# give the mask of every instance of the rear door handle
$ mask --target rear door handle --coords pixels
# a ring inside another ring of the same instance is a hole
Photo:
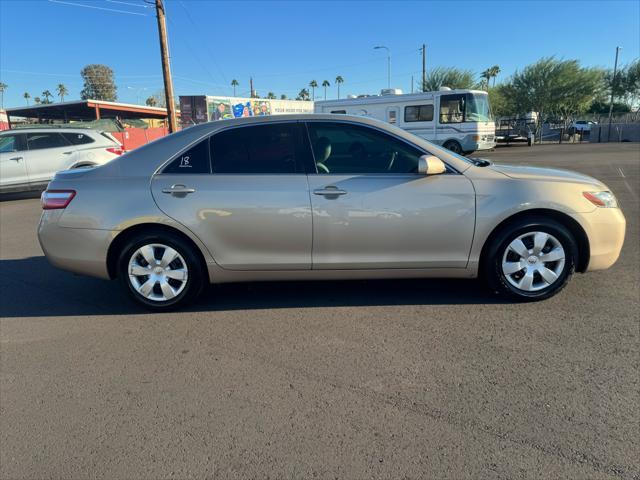
[[[197,189],[187,187],[181,184],[174,184],[169,188],[163,189],[162,192],[166,194],[170,194],[174,195],[183,196],[187,194],[194,193]]]
[[[18,162],[19,162],[24,159],[23,158],[22,156],[17,156],[19,157],[13,157],[9,159],[15,161]]]
[[[338,196],[347,194],[347,191],[337,188],[339,187],[333,186],[327,186],[323,188],[316,189],[312,192],[316,195],[331,196]]]
[[[66,151],[62,153],[65,155],[69,155],[75,153],[72,151]]]

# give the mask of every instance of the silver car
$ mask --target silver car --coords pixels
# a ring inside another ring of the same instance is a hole
[[[80,128],[53,127],[23,128],[0,132],[0,193],[33,190],[42,190],[58,171],[67,169],[101,165],[124,153],[122,147],[109,132]]]
[[[594,178],[569,171],[497,164],[459,156],[388,124],[360,117],[315,114],[244,118],[197,125],[149,144],[97,168],[59,172],[42,195],[43,212],[37,235],[50,263],[70,271],[108,279],[118,279],[135,300],[154,310],[166,309],[196,298],[205,284],[241,281],[443,277],[464,278],[484,277],[493,290],[517,299],[536,300],[548,298],[563,288],[573,273],[607,269],[618,259],[625,233],[625,219],[608,187]]]

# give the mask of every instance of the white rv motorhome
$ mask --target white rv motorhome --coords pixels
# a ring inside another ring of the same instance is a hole
[[[495,147],[495,126],[486,91],[461,89],[453,90],[443,87],[440,91],[405,94],[394,94],[396,91],[383,91],[381,95],[336,100],[316,101],[314,108],[315,113],[327,113],[361,115],[386,121],[425,139],[443,146],[456,153],[467,154],[479,150],[487,150]]]

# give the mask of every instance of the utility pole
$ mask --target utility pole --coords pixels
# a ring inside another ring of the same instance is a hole
[[[621,50],[621,47],[617,46],[616,51],[614,67],[612,82],[611,91],[610,107],[609,112],[609,117],[608,134],[607,141],[610,141],[611,130],[612,124],[612,112],[614,100],[615,87],[619,50]]]
[[[165,95],[166,101],[166,105],[168,116],[168,123],[169,133],[173,133],[177,131],[177,120],[174,101],[173,89],[170,66],[167,36],[166,22],[164,6],[162,0],[155,0],[157,18],[160,44]]]
[[[414,91],[414,77],[412,74],[411,79],[411,92],[413,95]]]
[[[255,98],[254,94],[253,83],[252,77],[250,77],[250,96],[251,98]]]
[[[422,89],[421,87],[422,92],[424,92],[426,79],[426,46],[427,45],[423,44],[421,49],[422,53]]]

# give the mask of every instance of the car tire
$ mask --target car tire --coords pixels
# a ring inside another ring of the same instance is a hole
[[[461,155],[463,155],[463,151],[462,147],[459,142],[458,142],[454,140],[449,140],[443,144],[443,147],[449,150],[454,153]]]
[[[484,277],[492,290],[511,299],[522,301],[531,301],[542,300],[552,297],[564,288],[574,273],[577,262],[578,249],[576,241],[570,231],[562,224],[554,220],[541,217],[529,217],[514,222],[501,229],[493,238],[486,252],[482,267]]]
[[[203,289],[206,277],[206,268],[192,246],[178,235],[164,232],[139,235],[129,240],[122,249],[118,261],[118,277],[122,286],[134,300],[152,311],[166,311],[193,301]]]

